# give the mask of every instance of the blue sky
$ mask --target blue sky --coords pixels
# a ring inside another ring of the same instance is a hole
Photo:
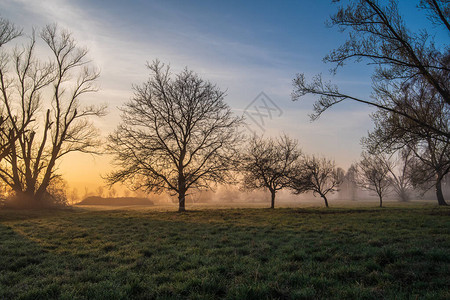
[[[373,111],[370,107],[352,102],[345,103],[327,111],[318,121],[310,122],[309,116],[315,98],[307,96],[300,102],[291,102],[292,80],[297,72],[301,72],[310,77],[320,72],[337,84],[343,91],[366,98],[370,96],[371,70],[365,63],[351,64],[340,70],[336,76],[330,76],[328,70],[333,66],[322,63],[322,57],[345,41],[346,34],[325,26],[325,21],[338,8],[328,0],[308,1],[126,1],[50,0],[46,1],[4,0],[0,2],[0,15],[12,21],[29,33],[33,26],[39,28],[46,24],[55,22],[72,31],[79,44],[89,47],[91,61],[101,69],[100,92],[89,96],[85,102],[108,102],[110,115],[95,123],[105,135],[116,127],[120,120],[117,108],[132,96],[131,85],[143,83],[149,76],[144,64],[157,58],[171,65],[175,73],[186,66],[227,91],[227,101],[237,114],[242,114],[244,109],[263,90],[282,110],[282,115],[265,121],[264,135],[275,136],[284,132],[298,139],[304,152],[322,154],[334,159],[343,169],[358,160],[361,149],[359,141],[373,125],[368,115]],[[68,181],[78,184],[100,181],[100,175],[110,168],[108,158],[76,155],[73,160],[79,161],[76,167],[64,161],[60,167]],[[426,23],[423,15],[417,12],[414,1],[401,1],[400,6],[407,13],[406,20],[412,20],[417,29]]]

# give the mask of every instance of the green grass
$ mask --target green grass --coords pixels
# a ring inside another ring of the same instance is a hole
[[[51,298],[70,299],[180,298],[199,299],[227,298],[232,299],[316,299],[320,298],[353,299],[450,299],[450,209],[427,207],[364,209],[237,209],[193,211],[183,214],[172,212],[138,211],[14,211],[0,210],[0,299],[47,299]]]

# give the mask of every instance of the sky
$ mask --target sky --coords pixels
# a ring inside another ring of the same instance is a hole
[[[319,119],[313,122],[309,118],[314,102],[314,96],[307,96],[296,102],[291,101],[292,81],[297,73],[305,73],[308,79],[321,72],[326,78],[339,85],[341,91],[366,98],[371,94],[371,68],[363,63],[356,64],[350,63],[333,76],[328,72],[333,65],[323,63],[323,57],[346,40],[347,33],[325,26],[326,19],[339,8],[329,0],[307,1],[148,1],[140,0],[118,1],[60,0],[35,1],[31,0],[1,0],[0,5],[0,16],[10,20],[29,34],[33,27],[38,29],[49,23],[55,23],[72,32],[79,45],[88,47],[92,64],[100,68],[99,91],[82,99],[86,103],[108,103],[109,115],[94,122],[104,137],[115,129],[120,122],[119,108],[133,96],[132,85],[143,83],[150,76],[145,63],[157,59],[170,65],[174,74],[186,67],[198,73],[203,79],[211,81],[227,92],[226,101],[237,115],[247,114],[247,132],[275,136],[285,133],[298,140],[304,153],[323,155],[335,160],[338,166],[346,169],[359,159],[361,150],[360,140],[373,127],[369,114],[375,110],[367,106],[354,102],[342,103],[325,112]],[[80,154],[72,154],[60,161],[59,170],[71,187],[88,188],[104,184],[102,178],[110,169],[111,157]],[[425,21],[412,1],[400,1],[400,8],[418,29]],[[276,109],[270,117],[261,118],[253,114],[255,106],[261,106],[262,102]]]

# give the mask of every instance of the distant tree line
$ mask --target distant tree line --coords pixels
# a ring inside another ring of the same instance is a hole
[[[397,156],[371,151],[363,152],[361,161],[352,166],[347,174],[331,160],[317,155],[307,155],[302,152],[297,141],[286,135],[275,138],[266,138],[259,136],[252,136],[246,142],[240,130],[244,120],[233,115],[230,108],[224,101],[224,92],[214,85],[202,79],[192,71],[185,69],[178,74],[172,74],[169,67],[156,60],[147,66],[152,73],[147,82],[140,86],[135,86],[135,95],[122,109],[122,122],[114,133],[109,136],[108,152],[113,155],[117,169],[108,175],[107,180],[111,185],[121,182],[133,189],[159,193],[165,191],[178,197],[179,211],[185,211],[186,196],[193,190],[212,189],[217,183],[230,183],[237,184],[248,190],[263,189],[269,191],[271,196],[270,207],[274,209],[277,191],[285,189],[297,194],[311,192],[324,200],[325,206],[329,207],[328,196],[338,191],[345,179],[360,188],[376,193],[382,207],[384,197],[389,193],[396,193],[401,200],[407,201],[417,179],[416,165],[420,162],[414,158],[412,150],[406,149],[397,152]],[[362,143],[370,149],[371,144],[366,138]]]
[[[329,195],[338,191],[343,184],[377,193],[380,208],[387,193],[395,193],[402,201],[407,201],[413,189],[427,190],[434,186],[439,205],[446,205],[442,190],[442,182],[450,171],[450,154],[449,107],[450,51],[445,41],[435,42],[432,34],[425,31],[415,33],[408,29],[398,9],[396,0],[385,5],[373,0],[353,0],[331,17],[329,24],[350,32],[348,41],[330,53],[324,60],[335,64],[334,73],[349,60],[366,61],[374,66],[373,95],[367,100],[340,91],[336,85],[325,83],[319,75],[308,83],[303,74],[298,74],[294,81],[293,101],[307,94],[319,95],[312,118],[316,119],[327,109],[345,100],[351,100],[375,106],[378,110],[371,116],[376,126],[362,142],[364,149],[359,162],[352,165],[346,173],[328,158],[304,154],[295,140],[286,135],[274,139],[255,136],[246,139],[241,131],[244,120],[234,114],[224,99],[225,92],[187,68],[177,74],[172,73],[170,67],[157,60],[147,65],[150,75],[146,83],[134,86],[134,97],[121,108],[122,122],[108,137],[106,152],[113,156],[116,169],[106,176],[108,184],[123,183],[131,189],[157,193],[166,192],[178,198],[179,211],[185,211],[186,196],[193,190],[211,189],[218,184],[237,184],[246,189],[267,189],[271,196],[271,208],[275,207],[276,193],[284,188],[296,194],[311,192],[322,199],[328,208]],[[15,197],[36,204],[64,201],[64,183],[57,171],[58,161],[70,152],[100,153],[98,133],[91,123],[91,117],[103,117],[106,108],[102,105],[82,105],[81,96],[97,91],[96,84],[99,74],[87,58],[87,49],[78,46],[70,33],[50,24],[37,34],[25,35],[9,21],[0,18],[0,179],[12,192]],[[421,0],[419,5],[437,29],[449,33],[450,3],[443,0]],[[50,60],[38,59],[36,48],[39,41],[50,54]],[[24,41],[13,47],[9,46],[13,40]]]
[[[329,108],[343,101],[348,100],[368,104],[377,108],[377,112],[371,116],[376,127],[362,143],[367,151],[359,168],[364,180],[373,184],[373,188],[379,196],[381,205],[383,192],[389,182],[384,178],[390,174],[393,178],[395,189],[403,198],[407,197],[405,192],[410,185],[426,190],[434,186],[439,205],[446,205],[442,191],[442,181],[450,171],[450,132],[449,128],[450,88],[450,49],[448,44],[450,31],[450,2],[446,0],[420,0],[417,7],[424,12],[436,32],[425,30],[414,32],[407,25],[399,10],[397,1],[354,0],[342,7],[330,18],[329,25],[349,32],[347,41],[324,58],[325,62],[334,63],[333,73],[350,61],[363,62],[375,66],[373,76],[373,93],[370,98],[355,97],[350,93],[340,91],[338,86],[324,81],[319,74],[311,82],[307,82],[304,74],[298,74],[294,80],[293,100],[297,100],[309,93],[320,97],[315,104],[312,119],[316,119]],[[392,165],[386,161],[386,156],[407,156],[400,178],[392,172]],[[447,38],[436,40],[435,33],[444,34]]]
[[[186,195],[193,189],[202,190],[209,189],[219,183],[241,183],[245,189],[267,189],[271,195],[271,208],[275,207],[276,192],[287,188],[297,194],[310,191],[322,198],[328,208],[327,194],[336,192],[344,177],[344,171],[336,167],[334,161],[315,155],[309,156],[302,154],[297,141],[285,135],[275,139],[253,136],[246,144],[240,131],[244,120],[233,115],[230,108],[224,101],[224,92],[214,85],[202,79],[192,71],[185,69],[178,74],[172,74],[169,67],[157,60],[147,66],[151,73],[149,80],[142,85],[135,87],[135,95],[122,109],[122,122],[114,133],[109,136],[108,152],[114,156],[114,164],[118,167],[106,177],[110,185],[121,182],[132,189],[158,193],[165,191],[178,198],[179,211],[185,211]]]

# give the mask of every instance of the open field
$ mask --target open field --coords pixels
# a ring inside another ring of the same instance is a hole
[[[385,298],[450,299],[450,208],[427,205],[414,205],[409,207],[368,208],[284,208],[272,210],[259,208],[236,209],[196,210],[181,214],[172,211],[160,212],[148,209],[118,210],[89,210],[82,208],[59,211],[22,211],[0,210],[0,299],[96,298],[109,299],[142,298],[171,298],[212,299],[216,298],[251,299],[279,298],[284,299],[350,298],[381,299]]]
[[[253,202],[234,201],[232,202],[219,201],[197,202],[188,202],[185,207],[189,210],[233,209],[240,208],[244,209],[251,208],[270,208],[270,195],[266,195],[265,201]],[[125,205],[121,206],[105,205],[87,205],[75,204],[74,207],[91,210],[150,210],[166,212],[167,211],[178,211],[178,203],[156,202],[154,205]],[[325,208],[324,201],[320,198],[302,198],[294,200],[287,200],[282,198],[276,200],[275,208],[305,208],[310,209]],[[329,199],[330,208],[379,208],[379,199],[359,199],[356,201],[337,199]],[[394,199],[383,200],[383,207],[391,208],[414,207],[428,208],[436,206],[437,200],[431,200],[415,199],[408,202],[400,202]]]

